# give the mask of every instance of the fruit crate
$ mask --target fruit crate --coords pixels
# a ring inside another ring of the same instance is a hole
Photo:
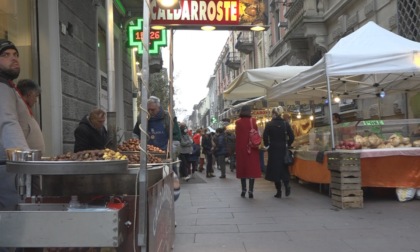
[[[331,193],[332,205],[336,207],[338,207],[342,209],[351,208],[363,208],[363,192],[360,188],[360,186],[359,185],[359,189],[355,189],[343,190],[331,188]]]
[[[359,171],[336,171],[332,170],[331,173],[331,183],[346,184],[358,184],[360,188],[361,180],[361,172]]]
[[[363,197],[346,197],[343,199],[338,200],[332,199],[332,205],[339,208],[343,209],[354,208],[363,208]]]
[[[328,169],[332,171],[359,171],[360,173],[360,152],[351,152],[333,151],[335,152],[331,152],[327,153],[328,165]]]

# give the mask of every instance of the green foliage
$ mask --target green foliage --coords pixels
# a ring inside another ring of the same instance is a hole
[[[160,98],[161,103],[161,105],[166,111],[169,105],[169,87],[168,80],[167,71],[164,67],[160,72],[151,74],[149,78],[149,96],[155,96],[159,98]]]

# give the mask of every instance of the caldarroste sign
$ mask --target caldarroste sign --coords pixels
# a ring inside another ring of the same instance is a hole
[[[208,25],[220,28],[241,30],[242,29],[257,25],[264,26],[267,24],[267,13],[265,0],[180,0],[180,9],[163,9],[159,7],[156,0],[151,0],[151,26],[157,25],[174,28],[175,29],[198,29],[202,26]]]

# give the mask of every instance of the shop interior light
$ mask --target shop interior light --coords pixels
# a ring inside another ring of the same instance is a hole
[[[296,117],[297,119],[301,119],[302,116],[300,112],[299,111]]]
[[[311,114],[309,118],[312,122],[314,120],[314,116],[312,115]]]
[[[139,62],[137,60],[135,64],[138,65],[139,65]]]
[[[162,9],[178,9],[180,8],[180,4],[179,0],[157,0],[157,5]]]
[[[202,25],[201,30],[206,31],[212,31],[216,29],[216,27],[214,26],[203,26]]]
[[[339,96],[335,96],[334,98],[334,102],[337,103],[339,103],[341,100]]]
[[[386,94],[383,88],[380,92],[380,97],[383,98],[387,95]]]

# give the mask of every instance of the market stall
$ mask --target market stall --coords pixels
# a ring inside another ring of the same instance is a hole
[[[141,247],[136,245],[140,232],[136,227],[143,220],[139,217],[141,213],[138,203],[141,197],[138,193],[138,178],[140,169],[145,169],[149,185],[147,191],[147,220],[146,227],[148,240],[147,245],[148,251],[171,251],[174,239],[174,177],[168,162],[156,157],[149,153],[149,161],[153,160],[160,163],[148,163],[147,167],[141,168],[136,157],[134,159],[136,163],[132,163],[123,157],[125,153],[98,150],[72,154],[66,154],[40,160],[31,160],[28,155],[7,162],[7,171],[18,174],[19,190],[26,203],[21,203],[16,211],[0,211],[0,247],[46,248],[44,251],[57,251],[55,248],[62,248],[58,251],[68,251],[64,248],[91,248],[98,252],[102,248],[107,248],[111,251],[143,251]],[[40,176],[40,187],[43,191],[38,194],[30,192],[34,185],[26,183],[29,177]],[[114,155],[110,160],[103,160],[110,155]],[[139,151],[133,152],[129,155],[139,155]]]
[[[262,96],[266,96],[269,89],[275,85],[305,70],[307,70],[311,67],[305,66],[291,66],[286,65],[282,66],[264,68],[250,69],[246,70],[233,80],[228,87],[223,93],[224,99],[230,100],[234,100],[249,99]]]
[[[361,158],[361,187],[368,187],[404,188],[420,188],[420,157],[420,148],[397,148],[399,149],[371,150],[337,151],[344,152],[359,153]],[[307,182],[322,184],[330,184],[331,180],[331,173],[328,167],[327,157],[329,152],[325,152],[322,161],[317,161],[316,157],[319,152],[315,151],[297,151],[295,158],[295,162],[291,169],[293,175]]]
[[[371,120],[343,123],[339,125],[334,125],[335,139],[337,140],[336,151],[331,151],[330,131],[328,126],[323,127],[313,128],[308,135],[308,142],[297,146],[294,165],[292,167],[292,174],[304,181],[323,184],[329,184],[331,180],[331,176],[328,166],[327,157],[329,153],[342,151],[353,153],[357,153],[360,155],[361,185],[364,187],[389,187],[393,188],[404,187],[420,187],[420,167],[416,164],[420,163],[420,145],[418,128],[420,124],[420,119],[400,119],[396,120]]]
[[[373,130],[364,130],[360,133],[364,138],[376,133],[375,130],[387,128],[386,136],[378,136],[385,141],[393,133],[403,130],[403,136],[408,137],[408,133],[418,126],[418,122],[407,119],[414,115],[415,105],[406,109],[405,113],[399,112],[401,120],[397,124],[396,121],[382,128],[381,108],[383,96],[403,93],[406,100],[410,98],[409,104],[417,104],[413,101],[416,92],[420,91],[420,43],[403,38],[371,22],[343,38],[314,66],[279,84],[270,89],[267,95],[268,100],[293,100],[301,102],[315,100],[326,101],[328,106],[327,113],[329,126],[321,130],[318,137],[312,140],[320,139],[324,140],[323,148],[303,148],[297,151],[296,161],[292,169],[295,175],[303,178],[307,181],[319,183],[329,183],[330,179],[326,161],[322,154],[328,154],[327,151],[339,149],[340,142],[355,136],[357,132],[337,133],[337,126],[332,123],[333,104],[333,97],[361,101],[369,98],[377,101],[376,105],[362,108],[363,103],[359,103],[360,107],[359,120],[366,120],[367,124],[371,124]],[[420,161],[418,156],[394,150],[378,149],[376,145],[375,150],[361,150],[361,160],[362,186],[387,187],[395,187],[418,186],[418,169],[414,164]],[[365,153],[388,153],[385,157],[367,157]],[[401,102],[394,102],[397,111]],[[413,143],[414,139],[410,137],[410,142]],[[409,150],[415,152],[414,148]]]

